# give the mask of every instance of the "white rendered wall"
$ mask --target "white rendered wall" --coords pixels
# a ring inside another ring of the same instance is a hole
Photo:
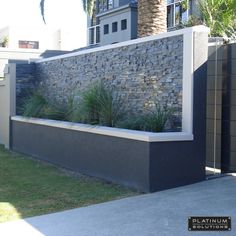
[[[6,148],[9,148],[10,142],[10,116],[14,116],[15,114],[15,106],[16,102],[15,93],[16,89],[15,84],[15,73],[16,69],[15,65],[11,64],[12,65],[7,65],[5,69],[5,76],[4,80],[0,79],[0,144],[4,144]]]
[[[36,41],[40,42],[39,43],[39,50],[53,49],[57,50],[61,49],[59,47],[59,37],[57,33],[57,30],[49,29],[42,27],[43,28],[33,27],[17,27],[11,26],[13,27],[9,27],[9,48],[14,49],[18,49],[19,47],[19,40]]]
[[[100,17],[100,39],[101,39],[100,43],[102,46],[104,45],[116,43],[126,41],[131,39],[131,9],[132,8],[128,7],[123,10],[124,11],[119,11],[109,14]],[[125,19],[127,20],[127,29],[125,30],[121,30],[121,20],[122,20]],[[113,22],[117,22],[118,24],[118,28],[117,32],[112,32],[112,24]],[[109,26],[109,34],[104,34],[104,25],[105,25],[108,24]]]
[[[34,41],[39,41],[39,49],[37,49],[41,51],[50,50],[73,50],[78,48],[86,45],[86,25],[83,27],[81,27],[81,30],[76,29],[72,29],[71,26],[67,27],[63,27],[60,29],[45,26],[39,27],[29,27],[11,26],[0,29],[0,40],[6,35],[9,39],[8,48],[13,49],[19,49],[19,40]],[[30,50],[28,49],[22,49],[25,50]]]
[[[4,77],[4,69],[6,64],[8,64],[8,60],[12,59],[17,60],[23,60],[38,59],[43,51],[34,49],[14,49],[4,48],[0,48],[0,78],[3,77]]]

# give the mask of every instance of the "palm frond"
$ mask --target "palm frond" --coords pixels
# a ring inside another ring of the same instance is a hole
[[[83,6],[84,11],[90,16],[92,15],[95,3],[95,0],[82,0]],[[45,14],[45,0],[41,0],[40,3],[40,9],[43,20],[46,25]]]
[[[83,6],[84,11],[90,16],[92,15],[94,6],[95,4],[95,0],[82,0]]]
[[[214,37],[218,36],[226,38],[235,38],[235,34],[236,26],[235,22],[236,16],[236,1],[234,0],[199,0],[198,2],[198,6],[202,16],[204,22],[210,29],[211,31],[209,35]]]
[[[46,24],[45,16],[44,13],[45,13],[44,8],[45,0],[41,0],[40,5],[41,14],[44,22]]]

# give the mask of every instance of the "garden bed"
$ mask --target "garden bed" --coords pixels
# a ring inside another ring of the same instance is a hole
[[[192,183],[205,179],[204,166],[204,156],[199,155],[202,149],[199,147],[200,143],[193,139],[193,134],[181,132],[161,133],[156,133],[88,125],[69,122],[58,121],[34,118],[26,118],[18,116],[11,118],[12,126],[12,136],[11,148],[15,151],[31,155],[35,157],[66,168],[85,174],[101,178],[146,192],[151,192]]]

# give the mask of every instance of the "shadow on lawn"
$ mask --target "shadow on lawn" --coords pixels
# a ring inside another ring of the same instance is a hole
[[[7,221],[55,212],[89,205],[108,201],[138,194],[138,193],[126,188],[82,175],[72,175],[71,172],[60,169],[56,167],[40,161],[34,160],[29,157],[9,151],[0,146],[0,223]]]

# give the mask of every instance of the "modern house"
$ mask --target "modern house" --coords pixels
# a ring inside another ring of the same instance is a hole
[[[4,76],[4,73],[3,73],[5,65],[8,63],[8,60],[23,60],[36,59],[40,57],[48,57],[48,55],[56,55],[61,54],[67,52],[66,49],[63,36],[61,30],[48,28],[44,27],[25,27],[13,26],[10,26],[0,29],[0,78]],[[45,50],[48,54],[45,56]],[[65,49],[62,51],[60,50]]]
[[[8,38],[8,44],[5,46],[10,49],[36,49],[42,51],[49,50],[47,49],[56,50],[65,50],[65,48],[62,48],[61,42],[62,40],[61,36],[61,32],[59,29],[55,29],[47,27],[41,27],[11,26],[7,26],[7,27],[0,29],[0,41],[4,38]]]
[[[99,45],[99,46],[116,43],[137,38],[137,10],[138,0],[96,0],[96,5],[94,13],[92,17],[88,21],[88,45]],[[173,29],[181,23],[187,21],[190,15],[197,13],[196,4],[197,0],[189,0],[189,9],[183,9],[181,4],[184,0],[167,0],[167,26],[169,30]]]

